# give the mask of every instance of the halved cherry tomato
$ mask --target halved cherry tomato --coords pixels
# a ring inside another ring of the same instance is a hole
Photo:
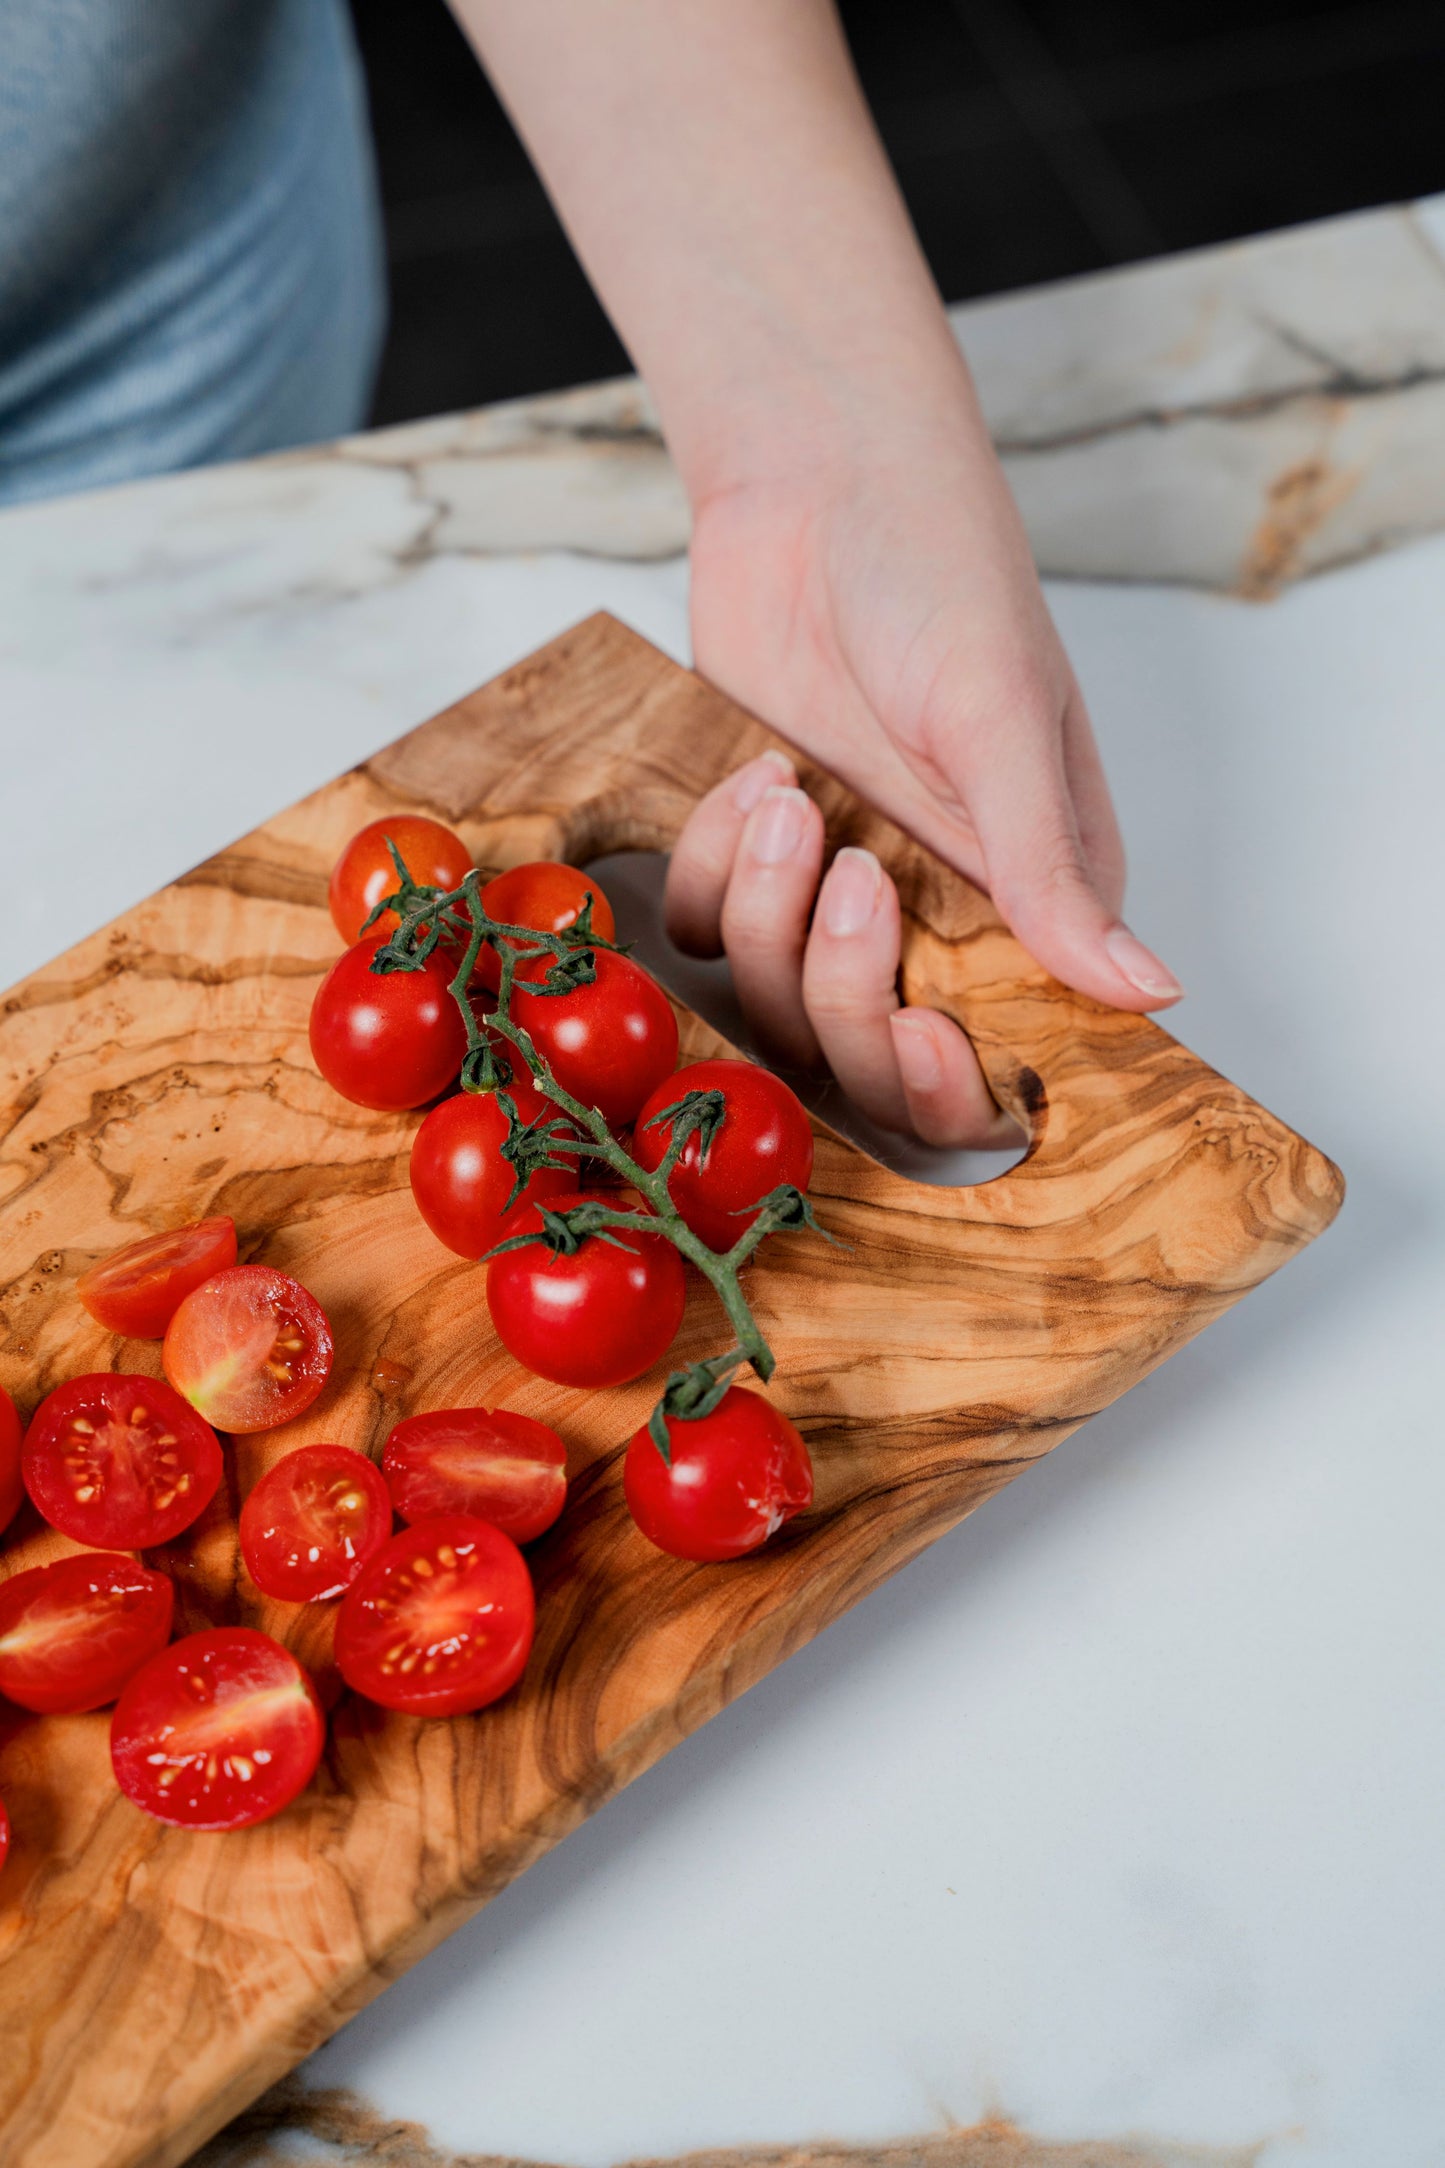
[[[0,1388],[0,1531],[8,1526],[18,1508],[24,1492],[21,1470],[21,1452],[22,1428],[17,1411],[7,1393]]]
[[[466,1050],[466,1028],[448,989],[458,967],[455,953],[438,947],[419,970],[377,973],[370,966],[383,942],[371,936],[346,951],[322,981],[312,1004],[309,1030],[312,1055],[322,1076],[344,1097],[365,1108],[396,1112],[418,1107],[435,1098],[456,1081]]]
[[[794,1425],[758,1394],[732,1386],[712,1414],[693,1420],[667,1418],[672,1465],[666,1463],[645,1424],[631,1438],[624,1463],[624,1493],[636,1524],[651,1542],[672,1556],[707,1563],[735,1559],[760,1547],[786,1520],[812,1503],[813,1477],[808,1449]]]
[[[448,1515],[419,1522],[395,1535],[368,1564],[342,1601],[336,1635],[336,1659],[349,1686],[382,1706],[422,1716],[449,1716],[482,1708],[509,1690],[523,1672],[534,1634],[534,1593],[526,1563],[510,1538],[486,1521],[463,1515]]]
[[[445,1100],[428,1114],[414,1137],[410,1162],[411,1189],[421,1215],[437,1238],[460,1255],[476,1260],[500,1239],[504,1211],[513,1208],[514,1168],[500,1154],[508,1134],[508,1120],[493,1093],[463,1092]],[[576,1189],[576,1163],[569,1169],[538,1168],[515,1203],[558,1195]],[[519,1072],[507,1087],[525,1123],[560,1112],[537,1092],[529,1077]]]
[[[39,1406],[24,1439],[22,1465],[26,1490],[44,1519],[65,1535],[96,1548],[142,1550],[170,1542],[194,1522],[212,1499],[223,1473],[220,1446],[210,1425],[163,1380],[117,1373],[96,1373],[73,1379],[55,1389]]]
[[[161,1339],[173,1313],[185,1295],[213,1274],[236,1263],[237,1241],[234,1220],[218,1217],[135,1241],[98,1261],[77,1281],[77,1296],[90,1315],[106,1329],[132,1337]]]
[[[392,1501],[381,1473],[364,1454],[339,1444],[322,1443],[302,1447],[286,1455],[260,1478],[243,1505],[239,1520],[240,1547],[251,1579],[265,1595],[298,1602],[340,1596],[392,1533]]]
[[[610,1228],[607,1239],[590,1235],[571,1256],[560,1256],[538,1243],[493,1257],[487,1268],[487,1298],[493,1324],[508,1351],[535,1374],[561,1384],[595,1387],[615,1386],[642,1374],[667,1351],[681,1323],[686,1293],[681,1255],[667,1238]],[[508,1234],[529,1232],[542,1226],[535,1205],[523,1205],[508,1218]],[[579,1193],[546,1201],[549,1209],[562,1210],[596,1193]]]
[[[539,861],[516,866],[495,877],[481,889],[481,903],[494,921],[556,934],[577,922],[589,894],[592,898],[591,929],[604,941],[616,940],[614,911],[594,879],[563,862]],[[494,949],[488,944],[478,954],[477,979],[495,991],[500,983],[500,962]]]
[[[757,1216],[747,1209],[784,1183],[805,1191],[813,1170],[814,1144],[807,1113],[791,1089],[772,1072],[746,1060],[718,1059],[694,1063],[676,1072],[657,1087],[638,1115],[632,1148],[638,1163],[650,1171],[659,1165],[672,1138],[672,1122],[656,1119],[691,1091],[721,1090],[726,1104],[722,1121],[704,1154],[696,1131],[689,1137],[669,1181],[669,1192],[687,1224],[712,1250],[728,1251]]]
[[[243,1433],[272,1428],[302,1413],[319,1396],[331,1369],[334,1342],[326,1316],[309,1292],[291,1277],[268,1266],[247,1265],[221,1272],[188,1295],[178,1308],[166,1333],[162,1358],[167,1377],[188,1402],[220,1430]]]
[[[408,1523],[459,1512],[488,1521],[520,1544],[534,1540],[557,1520],[566,1498],[566,1446],[555,1431],[535,1419],[511,1410],[474,1407],[427,1413],[401,1420],[392,1430],[383,1454],[382,1469],[395,1509]]]
[[[567,994],[545,995],[528,992],[519,978],[511,1005],[512,1019],[527,1031],[563,1087],[586,1106],[598,1109],[609,1124],[617,1128],[631,1121],[651,1093],[675,1068],[678,1044],[677,1020],[664,991],[642,967],[613,951],[594,950],[596,980]],[[524,967],[529,976],[545,977],[551,960],[538,957]]]
[[[324,1717],[313,1686],[297,1660],[272,1637],[251,1628],[208,1629],[182,1638],[143,1665],[124,1689],[111,1722],[111,1756],[119,1788],[139,1807],[164,1823],[201,1830],[233,1830],[267,1819],[289,1804],[305,1787],[317,1767],[325,1740]]]
[[[370,912],[386,896],[395,892],[400,884],[386,840],[393,841],[414,884],[451,891],[460,886],[473,864],[465,843],[445,825],[421,815],[395,815],[372,822],[351,838],[329,877],[329,905],[334,924],[343,942],[354,945]],[[394,911],[387,911],[369,931],[385,940],[399,924]]]
[[[37,1713],[71,1713],[96,1709],[114,1700],[134,1671],[166,1645],[171,1629],[174,1593],[170,1579],[119,1553],[78,1554],[20,1573],[0,1585],[0,1693],[18,1705]]]

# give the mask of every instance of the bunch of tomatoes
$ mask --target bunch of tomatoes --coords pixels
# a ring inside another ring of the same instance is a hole
[[[459,995],[457,940],[434,942],[414,968],[380,963],[406,902],[435,895],[438,913],[474,871],[462,840],[438,823],[410,815],[372,824],[349,844],[331,877],[331,914],[347,947],[315,995],[310,1042],[321,1074],[352,1102],[388,1112],[429,1107],[412,1143],[410,1183],[425,1224],[453,1252],[486,1263],[485,1294],[495,1331],[517,1361],[544,1379],[595,1391],[637,1378],[665,1355],[683,1319],[685,1256],[723,1262],[775,1195],[806,1190],[814,1147],[805,1111],[782,1080],[745,1061],[704,1061],[677,1071],[677,1021],[662,988],[616,944],[613,913],[594,883],[562,863],[522,865],[475,889],[488,922],[509,927],[515,953],[503,971],[501,936],[481,946]],[[321,1306],[297,1280],[264,1263],[240,1263],[234,1222],[220,1217],[142,1240],[95,1264],[77,1285],[85,1309],[115,1334],[161,1340],[162,1379],[110,1370],[68,1380],[40,1402],[27,1427],[0,1390],[0,1530],[28,1496],[46,1523],[83,1549],[0,1582],[0,1696],[33,1713],[86,1712],[114,1703],[110,1753],[121,1790],[158,1820],[202,1830],[239,1828],[279,1812],[309,1783],[325,1745],[325,1718],[312,1677],[281,1642],[251,1627],[213,1628],[172,1640],[173,1582],[138,1558],[176,1540],[207,1510],[225,1473],[221,1436],[273,1430],[311,1407],[330,1375],[334,1339]],[[521,1548],[551,1528],[566,1504],[566,1446],[556,1430],[516,1411],[473,1407],[415,1413],[394,1426],[379,1462],[344,1444],[308,1444],[283,1455],[249,1492],[238,1519],[244,1568],[264,1596],[335,1607],[335,1661],[345,1685],[383,1707],[433,1718],[480,1710],[520,1678],[534,1638],[534,1586]],[[673,1556],[710,1563],[745,1556],[812,1500],[812,1466],[798,1430],[760,1395],[728,1382],[742,1352],[676,1375],[624,1457],[624,1495],[642,1534]],[[620,1220],[617,1168],[666,1179],[657,1232],[638,1232],[635,1203]],[[456,1088],[488,1041],[504,979],[514,1031],[488,1058],[489,1088]],[[578,1167],[602,1138],[608,1161],[601,1183],[583,1186]],[[560,1117],[550,1084],[590,1113],[590,1129]],[[547,954],[527,951],[526,930],[554,939]],[[609,1208],[612,1224],[588,1227],[587,1204]]]

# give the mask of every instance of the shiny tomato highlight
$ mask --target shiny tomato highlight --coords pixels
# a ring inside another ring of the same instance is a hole
[[[466,1028],[448,988],[458,966],[454,953],[439,946],[418,970],[377,973],[370,966],[383,942],[370,936],[346,951],[323,980],[313,1000],[309,1029],[311,1052],[321,1074],[342,1097],[371,1110],[398,1112],[425,1105],[456,1082],[466,1050]]]
[[[489,917],[499,922],[556,934],[577,922],[589,893],[592,897],[591,930],[606,942],[616,940],[614,911],[594,879],[563,862],[537,861],[510,868],[481,889],[481,902]],[[490,943],[478,953],[477,978],[494,991],[500,986],[500,962]]]
[[[343,942],[354,945],[362,936],[362,928],[372,909],[401,885],[386,840],[394,842],[414,884],[451,891],[460,886],[473,864],[466,846],[447,826],[422,815],[394,815],[372,822],[351,839],[337,861],[330,878],[328,899],[333,922]],[[369,931],[384,941],[399,924],[394,911],[387,911]]]
[[[336,1634],[336,1658],[350,1687],[385,1707],[422,1716],[450,1716],[482,1708],[509,1690],[524,1670],[534,1631],[534,1595],[528,1567],[512,1540],[488,1522],[459,1514],[423,1520],[397,1534],[367,1565],[342,1602]]]
[[[160,1339],[182,1298],[214,1273],[237,1263],[237,1238],[233,1219],[218,1217],[138,1240],[97,1261],[77,1282],[77,1295],[88,1313],[106,1329],[132,1337]]]
[[[303,1790],[318,1766],[325,1739],[324,1717],[313,1686],[297,1660],[273,1638],[252,1628],[210,1629],[184,1637],[154,1657],[133,1676],[120,1697],[111,1724],[111,1760],[120,1788],[132,1802],[163,1823],[200,1830],[231,1830],[259,1822],[279,1812]]]
[[[273,1427],[296,1417],[314,1402],[327,1380],[333,1357],[333,1339],[326,1316],[309,1292],[291,1277],[268,1266],[248,1265],[220,1273],[184,1298],[167,1331],[161,1358],[168,1378],[188,1402],[219,1429],[243,1434]]]
[[[632,1150],[639,1164],[651,1172],[661,1163],[672,1137],[672,1122],[658,1119],[690,1091],[721,1090],[726,1105],[722,1120],[704,1154],[696,1131],[689,1137],[667,1187],[687,1225],[714,1251],[728,1251],[757,1216],[749,1209],[780,1185],[790,1184],[805,1192],[813,1169],[814,1141],[807,1113],[791,1089],[769,1070],[744,1060],[718,1059],[694,1063],[676,1072],[655,1089],[637,1117]]]
[[[396,1511],[409,1523],[457,1512],[490,1522],[520,1545],[534,1540],[557,1520],[566,1498],[566,1447],[554,1429],[515,1411],[475,1407],[432,1412],[404,1419],[393,1428],[383,1453],[382,1472]]]
[[[712,1414],[695,1420],[667,1419],[672,1465],[667,1465],[645,1424],[631,1438],[624,1463],[624,1495],[637,1526],[654,1545],[671,1555],[691,1561],[720,1562],[738,1558],[760,1547],[785,1521],[812,1503],[814,1478],[807,1448],[795,1426],[758,1394],[732,1386]]]
[[[603,949],[594,950],[596,979],[562,996],[529,993],[519,978],[510,1008],[513,1021],[527,1031],[562,1087],[616,1128],[631,1122],[654,1089],[675,1069],[679,1038],[675,1014],[659,983],[631,959]],[[550,962],[538,958],[525,967],[530,976],[545,977]]]
[[[0,1388],[0,1531],[8,1526],[18,1508],[24,1493],[21,1465],[22,1424],[13,1403],[5,1391]]]
[[[475,1260],[501,1239],[504,1212],[512,1206],[515,1172],[500,1150],[508,1135],[508,1120],[493,1093],[461,1092],[445,1100],[425,1117],[413,1141],[409,1175],[417,1207],[434,1235],[457,1254]],[[539,1168],[515,1202],[542,1200],[574,1190],[578,1174],[572,1169]],[[538,1093],[528,1077],[518,1073],[507,1088],[524,1122],[558,1111]]]
[[[0,1585],[0,1693],[19,1706],[36,1713],[70,1713],[92,1710],[113,1701],[135,1671],[168,1643],[175,1598],[171,1581],[121,1553],[78,1554],[17,1574]]]
[[[340,1596],[392,1533],[392,1501],[381,1473],[365,1455],[340,1444],[321,1443],[302,1447],[286,1455],[260,1478],[245,1501],[239,1519],[240,1545],[248,1573],[261,1593],[283,1600],[301,1602]]]
[[[493,1257],[487,1268],[487,1300],[494,1327],[509,1352],[535,1374],[561,1384],[591,1387],[615,1386],[642,1374],[666,1352],[680,1327],[686,1296],[681,1256],[668,1238],[612,1229],[607,1240],[588,1236],[572,1256],[559,1256],[537,1243]],[[508,1233],[526,1233],[542,1226],[535,1205],[519,1206],[508,1222]],[[597,1193],[578,1193],[547,1201],[549,1209],[561,1210]]]
[[[24,1439],[22,1465],[25,1488],[47,1523],[72,1539],[102,1549],[145,1550],[171,1541],[194,1522],[210,1502],[222,1477],[222,1455],[213,1428],[164,1381],[118,1373],[95,1373],[68,1381],[49,1394],[36,1412]]]

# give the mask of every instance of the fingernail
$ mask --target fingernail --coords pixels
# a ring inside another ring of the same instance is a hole
[[[921,1093],[930,1093],[939,1089],[943,1080],[943,1065],[932,1030],[924,1018],[901,1008],[892,1014],[889,1020],[896,1057],[906,1088]]]
[[[773,865],[783,863],[795,854],[802,841],[808,801],[801,789],[770,784],[764,791],[751,824],[748,842],[749,855],[758,863]]]
[[[1104,947],[1118,969],[1138,990],[1157,1002],[1172,1001],[1181,997],[1184,989],[1167,967],[1123,925],[1113,928],[1104,938]]]
[[[781,782],[789,786],[796,782],[796,771],[791,760],[778,749],[770,749],[741,770],[735,782],[732,795],[735,808],[743,814],[751,812],[769,787],[775,787]]]
[[[820,900],[821,915],[827,930],[834,935],[851,936],[862,930],[874,917],[882,891],[882,868],[873,853],[865,849],[848,846],[838,851],[823,887]]]

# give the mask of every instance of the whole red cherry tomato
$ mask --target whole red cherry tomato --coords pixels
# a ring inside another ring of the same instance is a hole
[[[132,1337],[161,1339],[172,1316],[183,1297],[213,1274],[237,1263],[237,1237],[233,1219],[218,1217],[135,1241],[99,1260],[77,1281],[77,1295],[88,1313],[106,1329]]]
[[[201,1830],[229,1830],[259,1822],[282,1810],[304,1789],[318,1765],[325,1738],[324,1718],[314,1688],[296,1658],[270,1636],[248,1627],[205,1630],[182,1638],[145,1663],[123,1690],[111,1722],[111,1760],[120,1789],[139,1807],[164,1823]]]
[[[24,1490],[21,1469],[22,1428],[17,1411],[7,1393],[0,1388],[0,1531],[8,1526],[19,1506]]]
[[[592,899],[591,930],[606,942],[616,940],[615,918],[609,902],[594,880],[569,864],[542,860],[511,868],[482,887],[480,900],[488,916],[497,922],[536,929],[541,932],[560,933],[576,922],[590,893]],[[500,985],[500,963],[495,950],[488,944],[478,953],[477,978],[494,991]]]
[[[669,1181],[669,1192],[687,1224],[712,1250],[728,1251],[757,1216],[747,1209],[784,1183],[805,1191],[813,1168],[814,1142],[808,1115],[791,1089],[769,1070],[744,1060],[718,1059],[699,1062],[681,1069],[656,1088],[638,1115],[632,1148],[638,1163],[651,1172],[661,1163],[672,1137],[672,1122],[656,1119],[691,1090],[721,1090],[726,1104],[722,1120],[704,1153],[696,1130],[689,1136]]]
[[[462,1513],[487,1521],[521,1544],[534,1540],[557,1520],[566,1498],[566,1447],[556,1432],[537,1420],[513,1411],[475,1407],[427,1413],[401,1420],[392,1430],[383,1454],[382,1471],[396,1511],[410,1523],[450,1513]]]
[[[353,837],[337,861],[329,881],[330,914],[342,941],[351,945],[359,940],[368,915],[385,896],[395,893],[400,883],[386,840],[393,841],[414,884],[452,891],[460,886],[473,864],[465,843],[446,826],[425,816],[395,815],[372,822]],[[394,911],[388,911],[368,930],[384,940],[399,924]]]
[[[437,1238],[460,1255],[476,1260],[501,1238],[503,1214],[515,1204],[574,1191],[577,1179],[575,1163],[568,1169],[538,1168],[514,1202],[515,1172],[500,1150],[508,1135],[508,1120],[493,1093],[462,1092],[445,1100],[428,1114],[414,1137],[410,1163],[411,1188],[420,1213]],[[525,1123],[561,1112],[537,1092],[529,1077],[519,1071],[507,1087]]]
[[[369,1563],[342,1601],[336,1632],[336,1659],[348,1686],[385,1707],[423,1716],[449,1716],[482,1708],[509,1690],[525,1668],[534,1631],[534,1594],[527,1566],[513,1541],[490,1523],[460,1514],[421,1521],[395,1535]]]
[[[147,1570],[128,1555],[86,1552],[20,1573],[0,1585],[0,1695],[37,1714],[89,1711],[114,1700],[134,1671],[168,1643],[173,1611],[173,1586],[165,1575]]]
[[[392,1533],[392,1502],[382,1474],[364,1454],[337,1443],[307,1445],[289,1453],[260,1478],[243,1504],[239,1519],[240,1546],[251,1580],[266,1595],[294,1603],[340,1596]]]
[[[454,953],[438,947],[419,970],[375,973],[370,966],[382,942],[371,936],[348,950],[333,966],[316,992],[310,1016],[310,1046],[320,1074],[344,1097],[366,1108],[395,1112],[421,1106],[455,1083],[466,1051],[466,1028],[448,989],[458,964]]]
[[[588,1236],[571,1256],[557,1255],[542,1244],[530,1244],[492,1258],[487,1270],[487,1299],[494,1327],[509,1352],[535,1374],[561,1384],[594,1387],[616,1386],[642,1374],[667,1351],[680,1325],[686,1296],[680,1254],[667,1238],[611,1228],[608,1239]],[[508,1222],[510,1234],[529,1232],[542,1226],[535,1205],[519,1206]],[[587,1200],[588,1192],[547,1200],[548,1209],[561,1210]],[[618,1205],[616,1196],[601,1201]]]
[[[166,1374],[176,1390],[216,1428],[241,1434],[272,1428],[302,1413],[318,1397],[330,1372],[334,1343],[326,1316],[309,1292],[288,1275],[267,1266],[248,1265],[221,1272],[190,1293],[179,1306],[167,1330],[161,1357]]]
[[[794,1425],[760,1396],[741,1387],[731,1387],[712,1414],[693,1420],[667,1418],[672,1465],[666,1463],[645,1424],[630,1440],[624,1464],[624,1493],[636,1524],[652,1543],[673,1556],[701,1563],[739,1558],[766,1542],[783,1522],[812,1503],[812,1468],[806,1445]]]
[[[649,1095],[675,1068],[678,1044],[677,1020],[665,993],[655,980],[631,959],[603,949],[594,950],[596,980],[563,995],[529,993],[519,978],[511,1004],[512,1020],[529,1033],[539,1053],[549,1062],[558,1082],[584,1105],[598,1110],[613,1128],[631,1122]],[[545,977],[549,959],[538,958],[525,965],[528,976]]]
[[[164,1381],[119,1373],[98,1373],[72,1379],[54,1390],[39,1406],[24,1439],[22,1464],[25,1487],[47,1523],[79,1542],[102,1549],[144,1550],[172,1541],[196,1520],[216,1492],[222,1473],[221,1449],[211,1426]]]

